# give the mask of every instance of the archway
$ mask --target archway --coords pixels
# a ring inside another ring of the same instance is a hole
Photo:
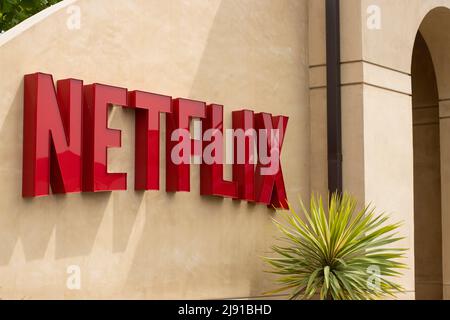
[[[414,159],[414,210],[415,248],[415,283],[417,299],[443,299],[442,245],[441,181],[439,97],[435,72],[431,55],[426,42],[421,33],[418,32],[414,46],[412,64],[412,87]]]
[[[442,288],[442,299],[450,299],[450,231],[450,165],[450,34],[446,30],[450,30],[450,10],[446,7],[437,7],[425,14],[419,28],[419,34],[415,43],[412,65],[414,119],[416,124],[428,116],[428,127],[423,123],[422,127],[414,126],[415,138],[414,145],[415,173],[415,229],[416,295],[418,299],[435,298]],[[420,105],[427,106],[439,105],[438,107],[429,109],[428,113],[420,110]],[[438,156],[440,161],[438,166]]]

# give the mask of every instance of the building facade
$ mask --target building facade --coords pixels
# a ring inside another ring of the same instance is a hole
[[[52,74],[55,80],[70,78],[83,79],[85,84],[100,83],[224,105],[224,127],[232,127],[231,111],[247,109],[289,117],[281,159],[288,198],[293,207],[298,208],[298,197],[308,199],[311,193],[328,194],[326,0],[172,0],[168,1],[150,0],[65,0],[29,19],[0,36],[0,298],[34,299],[39,298],[122,298],[151,299],[254,298],[273,288],[273,278],[265,272],[260,257],[268,251],[276,233],[271,219],[277,216],[267,207],[234,200],[199,196],[199,166],[191,166],[191,193],[165,193],[164,126],[161,134],[160,191],[137,192],[132,187],[126,191],[56,195],[30,199],[22,197],[24,75],[38,72]],[[409,268],[400,280],[406,291],[399,299],[450,298],[450,236],[445,231],[450,222],[450,168],[447,160],[450,155],[450,72],[450,0],[340,0],[340,46],[343,188],[364,203],[374,203],[380,211],[389,212],[395,221],[403,221],[401,246],[409,248],[407,262]],[[108,119],[109,127],[122,130],[122,147],[108,149],[108,172],[126,172],[129,186],[134,186],[134,111],[114,107]],[[71,286],[74,273],[81,279],[76,289]],[[231,166],[225,166],[225,177],[231,180]]]

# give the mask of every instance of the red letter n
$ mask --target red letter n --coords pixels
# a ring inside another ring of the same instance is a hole
[[[23,172],[22,195],[26,197],[44,196],[49,194],[49,186],[51,185],[53,193],[68,193],[81,191],[81,121],[82,99],[82,81],[70,79],[57,81],[57,94],[55,91],[53,79],[50,74],[36,73],[25,76],[24,85]]]

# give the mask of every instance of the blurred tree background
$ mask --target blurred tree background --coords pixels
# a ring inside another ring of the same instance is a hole
[[[61,1],[62,0],[0,0],[0,32],[3,32],[13,27],[27,18],[52,5]]]

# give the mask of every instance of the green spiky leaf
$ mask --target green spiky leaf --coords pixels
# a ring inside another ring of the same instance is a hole
[[[274,255],[263,259],[271,268],[270,272],[279,276],[278,281],[280,287],[271,293],[289,292],[291,299],[310,299],[317,295],[322,299],[345,300],[371,300],[395,295],[404,289],[393,281],[401,275],[401,270],[407,267],[401,262],[407,249],[394,248],[393,244],[402,239],[396,234],[401,224],[388,224],[389,217],[384,214],[376,214],[374,208],[366,207],[358,211],[355,199],[347,194],[340,196],[335,194],[331,198],[326,209],[321,198],[312,196],[309,211],[300,200],[303,216],[291,209],[289,213],[279,212],[282,221],[273,220],[281,235],[280,244],[272,247]]]

